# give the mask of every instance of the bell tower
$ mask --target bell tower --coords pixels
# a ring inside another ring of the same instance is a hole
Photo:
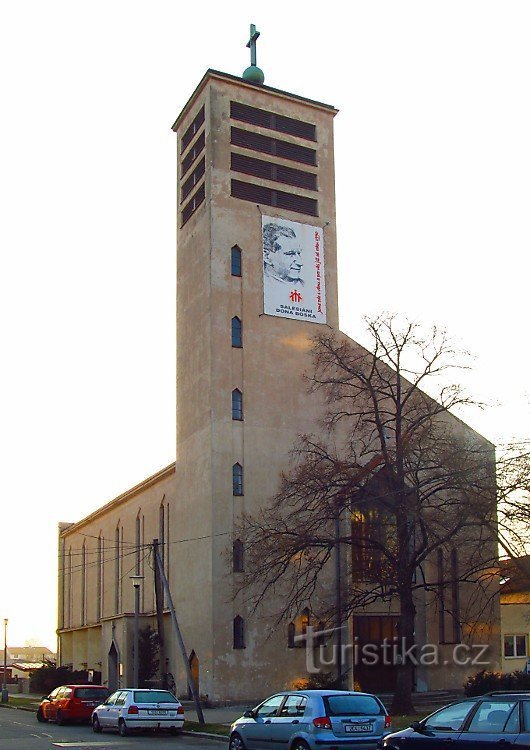
[[[287,467],[298,434],[316,431],[320,408],[309,396],[302,375],[310,365],[311,340],[325,326],[338,327],[335,207],[333,148],[333,107],[264,85],[262,71],[256,66],[255,43],[259,32],[251,26],[251,65],[241,78],[209,69],[175,121],[178,160],[177,261],[177,480],[179,500],[178,536],[198,540],[192,545],[176,545],[172,563],[182,574],[183,589],[175,595],[188,649],[194,651],[200,663],[200,691],[215,699],[247,697],[270,687],[274,689],[302,666],[303,650],[287,649],[287,628],[270,636],[271,622],[246,610],[243,600],[233,595],[244,558],[236,559],[235,550],[244,548],[244,540],[234,539],[235,522],[241,514],[265,507],[277,488],[280,472]]]

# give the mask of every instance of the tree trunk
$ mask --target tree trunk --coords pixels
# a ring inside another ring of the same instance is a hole
[[[415,609],[411,586],[405,583],[400,593],[400,604],[401,608],[400,621],[400,651],[406,655],[404,659],[397,669],[395,692],[393,698],[391,710],[392,715],[414,714],[415,710],[412,701],[412,695],[414,671],[414,664],[405,652],[414,645]]]

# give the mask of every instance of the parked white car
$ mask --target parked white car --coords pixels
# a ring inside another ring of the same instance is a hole
[[[122,689],[111,694],[107,700],[95,708],[91,717],[91,723],[94,732],[98,733],[106,729],[117,730],[121,736],[127,736],[131,731],[144,729],[159,730],[167,730],[172,734],[176,734],[183,730],[184,718],[184,710],[181,704],[173,694],[166,690],[146,689]]]

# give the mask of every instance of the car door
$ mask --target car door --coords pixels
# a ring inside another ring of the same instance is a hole
[[[120,691],[117,695],[114,704],[110,707],[109,712],[109,726],[113,728],[118,728],[119,724],[119,720],[122,715],[123,711],[129,691]]]
[[[512,746],[516,741],[520,731],[519,703],[516,699],[482,701],[467,726],[461,734],[459,740],[459,746],[464,750],[493,750],[493,748],[507,748]]]
[[[530,701],[524,699],[521,703],[521,715],[522,723],[520,729],[521,730],[514,744],[515,746],[514,750],[530,750]]]
[[[56,698],[61,688],[60,687],[54,689],[47,698],[47,702],[42,704],[42,709],[44,717],[49,720],[55,717],[54,712],[53,706]]]
[[[476,701],[464,701],[445,707],[418,724],[417,728],[409,730],[408,734],[400,740],[400,747],[409,750],[441,750],[441,748],[449,748],[457,743],[464,723],[476,705]]]
[[[298,732],[304,732],[307,728],[307,719],[304,724],[304,715],[307,704],[307,697],[299,694],[287,695],[278,712],[277,715],[270,717],[270,740],[269,747],[273,750],[286,750],[290,745],[291,737]]]
[[[98,719],[100,724],[103,728],[111,726],[112,716],[111,712],[116,700],[120,693],[120,691],[117,691],[109,696],[109,697],[102,706],[98,709],[97,714]]]
[[[250,750],[256,750],[262,748],[270,749],[272,719],[277,713],[285,698],[285,694],[279,694],[268,699],[254,710],[248,720],[244,725],[239,728],[243,737],[246,747]]]
[[[55,720],[57,716],[57,712],[60,707],[60,703],[63,696],[65,692],[65,688],[62,686],[56,690],[53,699],[51,699],[49,707],[49,717],[51,720]]]

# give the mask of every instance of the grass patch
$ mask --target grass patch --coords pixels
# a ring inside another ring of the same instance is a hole
[[[8,705],[12,707],[18,707],[31,709],[36,711],[40,703],[40,700],[36,700],[35,698],[22,695],[9,695]]]
[[[197,722],[185,720],[183,728],[185,731],[196,732],[204,732],[229,736],[230,727],[222,724],[214,723],[206,723],[202,725]]]

